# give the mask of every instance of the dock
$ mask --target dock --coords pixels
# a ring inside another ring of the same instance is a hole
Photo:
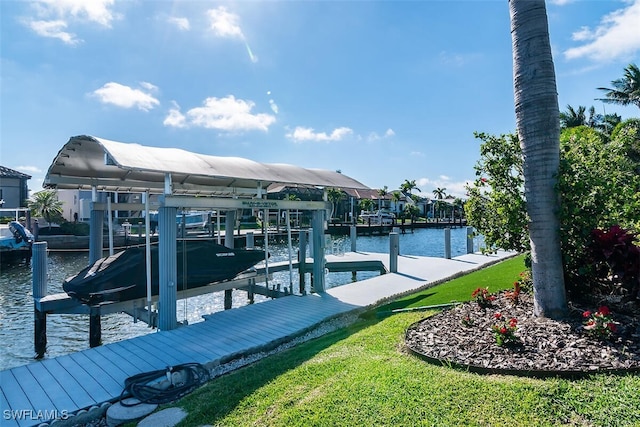
[[[89,412],[100,411],[119,399],[127,377],[180,364],[197,362],[211,369],[237,358],[273,349],[302,335],[323,322],[343,315],[361,312],[395,298],[433,286],[444,281],[490,265],[515,255],[510,252],[499,252],[493,255],[467,254],[450,259],[442,258],[401,255],[398,259],[397,273],[387,273],[368,279],[332,288],[321,294],[291,295],[205,316],[205,321],[108,344],[59,357],[47,359],[11,369],[0,371],[0,406],[3,410],[0,426],[35,426]],[[361,252],[348,252],[343,255],[326,255],[327,266],[349,272],[354,266],[389,269],[389,254]],[[273,268],[285,268],[274,264]]]

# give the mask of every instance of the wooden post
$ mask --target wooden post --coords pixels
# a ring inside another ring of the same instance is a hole
[[[303,230],[300,230],[299,235],[299,250],[298,254],[299,268],[299,291],[301,295],[306,295],[306,284],[305,280],[306,270],[306,263],[307,241],[307,232]]]
[[[324,226],[324,210],[313,211],[312,223],[313,221],[313,257],[314,261],[313,268],[313,283],[312,285],[315,292],[321,293],[325,292],[325,278],[324,274],[325,260],[325,249]]]
[[[32,293],[34,300],[34,347],[35,353],[34,358],[38,359],[43,358],[46,351],[47,340],[46,323],[46,313],[37,310],[35,302],[47,295],[47,241],[33,243],[32,248]]]
[[[351,248],[351,252],[356,252],[356,246],[357,232],[357,228],[355,225],[351,225],[353,226],[350,226],[350,234]]]
[[[232,307],[232,290],[230,289],[228,289],[224,291],[224,309],[227,310],[231,309]]]
[[[447,259],[451,259],[451,228],[449,227],[445,227],[444,232],[444,246],[445,258]]]
[[[99,346],[102,344],[101,337],[101,321],[100,306],[93,306],[90,308],[89,329],[89,343],[91,348]]]
[[[158,325],[159,329],[164,330],[171,330],[177,328],[177,314],[176,310],[177,290],[177,233],[176,220],[177,208],[171,207],[161,206],[158,210],[159,243],[158,247],[159,263],[159,295],[158,310],[159,314]]]
[[[397,273],[398,269],[399,242],[399,234],[396,232],[392,232],[389,234],[390,240],[390,259],[389,263],[390,267],[390,273]]]
[[[473,227],[469,226],[468,226],[466,232],[467,230],[467,253],[474,253],[474,246],[473,231]]]

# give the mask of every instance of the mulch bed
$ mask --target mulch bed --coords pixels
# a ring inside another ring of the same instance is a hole
[[[533,316],[533,295],[521,294],[516,305],[501,292],[485,311],[475,302],[466,303],[428,317],[412,325],[406,332],[405,341],[408,350],[428,360],[452,366],[463,367],[475,372],[511,374],[533,376],[576,376],[601,372],[619,372],[640,371],[640,312],[637,306],[621,304],[619,299],[611,299],[601,304],[609,307],[617,327],[616,335],[606,340],[591,337],[583,327],[583,312],[587,310],[596,311],[598,304],[588,306],[571,303],[569,316],[564,322]],[[496,323],[493,315],[499,311],[506,319],[517,318],[516,343],[498,346],[490,327]],[[473,325],[465,326],[462,319],[468,316]]]

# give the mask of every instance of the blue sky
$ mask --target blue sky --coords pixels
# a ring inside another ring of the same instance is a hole
[[[40,191],[45,173],[58,151],[71,136],[86,134],[113,140],[162,147],[178,147],[195,152],[220,156],[239,156],[266,163],[287,163],[312,168],[339,170],[373,188],[397,189],[405,179],[415,180],[426,197],[439,186],[456,196],[464,196],[464,183],[474,178],[473,166],[479,158],[479,141],[473,137],[474,130],[496,134],[515,131],[510,26],[507,1],[188,1],[51,0],[33,1],[1,0],[0,5],[0,164],[32,175],[30,189]],[[602,96],[596,89],[622,76],[625,65],[638,60],[640,49],[640,1],[556,1],[547,4],[558,86],[560,108],[594,105],[599,112],[617,113],[626,118],[639,116],[637,107],[619,107],[593,100]]]

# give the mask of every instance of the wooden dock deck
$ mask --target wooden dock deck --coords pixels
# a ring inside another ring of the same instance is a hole
[[[205,321],[167,331],[161,331],[6,370],[0,371],[0,426],[29,426],[38,425],[117,401],[122,391],[125,379],[135,374],[156,370],[183,363],[198,362],[210,368],[243,355],[247,355],[277,346],[302,334],[327,319],[364,309],[405,294],[418,290],[510,257],[512,253],[500,252],[494,255],[467,254],[451,259],[401,255],[398,259],[398,273],[391,273],[329,289],[326,293],[284,297],[217,313],[207,316]],[[327,255],[327,263],[345,263],[380,262],[388,269],[389,254],[349,252],[343,256]]]

